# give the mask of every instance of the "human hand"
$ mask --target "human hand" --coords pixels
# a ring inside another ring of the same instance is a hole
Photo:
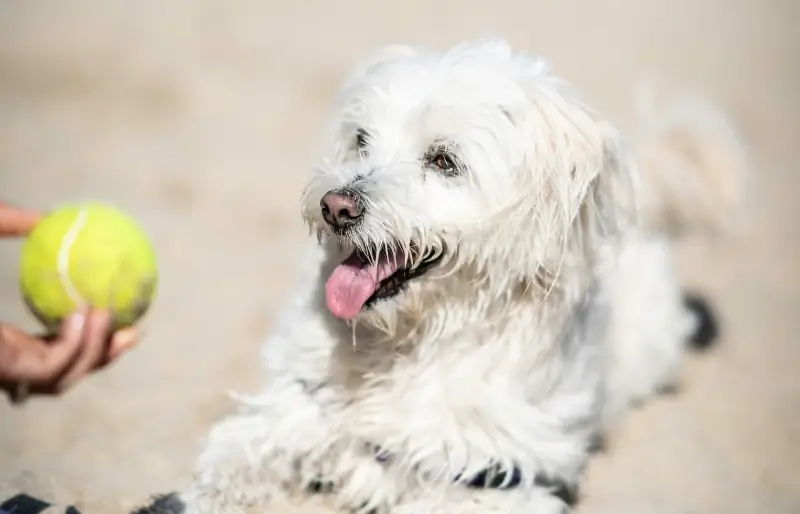
[[[137,343],[140,334],[134,327],[110,333],[111,317],[108,312],[100,311],[76,313],[65,321],[59,334],[52,337],[38,337],[31,335],[12,325],[0,323],[0,389],[9,393],[12,401],[21,402],[31,393],[44,394],[60,394],[86,375],[103,368],[115,360],[125,351]],[[29,233],[42,217],[39,212],[11,207],[0,202],[0,238],[21,237]]]
[[[130,328],[110,334],[111,315],[104,311],[92,311],[87,313],[78,312],[66,319],[59,334],[53,337],[35,337],[9,324],[0,323],[0,390],[6,391],[13,402],[20,403],[30,394],[59,395],[87,375],[105,367],[137,343],[138,337],[136,329]]]

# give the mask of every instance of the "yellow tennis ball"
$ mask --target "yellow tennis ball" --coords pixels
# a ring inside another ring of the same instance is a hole
[[[155,254],[147,236],[132,218],[112,207],[93,203],[60,208],[50,213],[36,225],[23,244],[20,265],[20,285],[23,298],[33,314],[51,331],[57,331],[63,318],[81,307],[109,309],[113,315],[113,328],[117,329],[134,324],[147,310],[155,294],[157,282],[157,266]]]

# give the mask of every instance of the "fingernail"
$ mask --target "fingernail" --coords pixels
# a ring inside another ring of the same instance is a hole
[[[83,331],[84,325],[86,321],[86,315],[84,311],[79,311],[72,314],[68,321],[68,331],[71,333],[80,333]]]
[[[115,341],[118,346],[123,350],[127,350],[135,346],[138,340],[136,334],[132,332],[128,331],[120,331],[115,336]]]

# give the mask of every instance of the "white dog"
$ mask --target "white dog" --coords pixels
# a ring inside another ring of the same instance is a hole
[[[344,86],[337,104],[327,152],[305,192],[302,213],[318,239],[301,268],[301,281],[263,349],[268,381],[261,395],[240,398],[240,412],[214,426],[190,486],[139,512],[184,512],[188,514],[263,513],[274,498],[319,494],[343,512],[408,514],[561,513],[569,509],[594,442],[628,406],[672,385],[688,341],[706,342],[711,320],[700,302],[687,303],[669,263],[671,239],[694,227],[718,228],[730,221],[741,192],[745,162],[738,141],[723,119],[696,103],[666,112],[628,142],[605,120],[581,102],[563,81],[553,77],[544,61],[515,53],[503,42],[479,40],[441,54],[408,47],[387,47],[361,65]]]

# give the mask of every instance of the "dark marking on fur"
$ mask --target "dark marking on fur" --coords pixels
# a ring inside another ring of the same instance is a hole
[[[359,128],[356,132],[355,145],[360,157],[365,157],[368,153],[368,148],[371,138],[368,132],[364,128]]]
[[[605,434],[601,432],[597,432],[591,436],[587,450],[590,454],[594,454],[601,453],[606,451],[608,446],[607,439]]]
[[[483,470],[464,483],[470,488],[483,489],[511,489],[522,486],[522,471],[516,466],[509,471],[494,466]],[[570,507],[574,507],[578,501],[578,490],[576,485],[570,484],[565,480],[557,477],[551,477],[541,473],[535,475],[534,485],[546,489],[554,496],[558,498]]]
[[[299,385],[304,393],[311,397],[312,397],[327,385],[326,381],[318,382],[312,382],[305,379],[299,378],[294,380],[295,383]]]
[[[657,387],[656,392],[657,394],[665,396],[672,396],[677,395],[680,391],[680,385],[676,383],[670,383],[668,384],[664,384]]]
[[[561,478],[553,477],[549,477],[543,474],[537,474],[535,480],[535,485],[549,490],[552,495],[558,498],[571,508],[576,506],[579,500],[579,493],[577,485],[569,483]]]
[[[310,494],[329,494],[333,492],[335,488],[335,484],[332,482],[326,482],[319,480],[312,480],[308,485],[307,489]]]
[[[698,351],[705,351],[712,347],[717,340],[719,335],[719,327],[716,315],[708,302],[702,297],[698,295],[687,293],[684,297],[684,304],[686,309],[692,313],[696,321],[696,327],[694,332],[689,339],[688,343],[691,348]]]
[[[520,469],[515,466],[512,470],[508,471],[497,466],[493,466],[482,470],[464,482],[469,488],[492,489],[509,489],[519,487],[522,482],[522,474]],[[462,477],[458,476],[455,481],[460,481]]]
[[[178,494],[174,492],[153,497],[153,500],[151,504],[145,507],[140,508],[132,512],[131,514],[183,514],[186,508],[185,504],[181,500]]]
[[[379,446],[371,443],[367,443],[367,451],[372,453],[376,461],[382,464],[389,464],[392,460],[392,454]]]

